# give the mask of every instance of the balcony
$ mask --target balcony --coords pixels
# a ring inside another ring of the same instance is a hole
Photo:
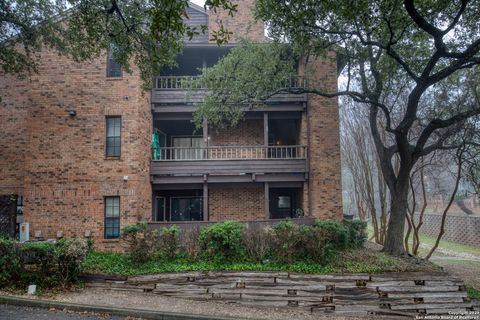
[[[159,178],[159,183],[178,182],[204,182],[205,178],[210,182],[226,182],[230,181],[240,182],[255,181],[259,182],[274,181],[305,181],[307,172],[307,147],[299,145],[291,146],[222,146],[192,147],[188,148],[176,147],[154,148],[152,152],[151,172],[153,176],[175,177],[175,179]]]
[[[174,105],[189,106],[200,103],[211,85],[194,81],[200,77],[196,76],[161,76],[156,78],[152,94],[152,103],[155,104],[155,111],[162,112],[162,110],[170,110],[165,108],[170,108]],[[280,103],[298,104],[306,101],[308,95],[304,94],[296,94],[282,93],[274,96],[267,100],[267,103],[277,104]],[[306,78],[298,76],[287,79],[283,81],[279,81],[275,89],[287,89],[304,88],[306,85]]]

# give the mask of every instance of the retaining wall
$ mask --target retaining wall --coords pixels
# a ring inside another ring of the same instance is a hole
[[[412,317],[418,314],[447,314],[452,311],[463,312],[475,310],[477,306],[468,298],[462,281],[445,273],[404,272],[400,273],[366,274],[337,274],[315,275],[279,272],[187,272],[127,277],[123,278],[106,276],[83,276],[84,280],[88,281],[87,286],[99,289],[141,292],[185,299],[202,300],[214,300],[253,306],[304,309],[312,312],[360,315],[373,314],[395,316],[399,315]]]

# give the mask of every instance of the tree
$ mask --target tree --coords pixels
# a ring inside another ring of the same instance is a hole
[[[311,93],[327,97],[348,96],[368,108],[370,129],[381,166],[381,171],[390,192],[390,216],[384,249],[388,253],[395,255],[406,254],[403,241],[408,200],[410,173],[420,159],[439,149],[459,147],[452,138],[466,120],[479,115],[478,88],[469,87],[462,72],[480,64],[480,0],[449,1],[405,0],[320,1],[296,0],[291,1],[257,0],[257,16],[268,23],[271,37],[278,42],[289,40],[294,52],[306,57],[304,62],[324,54],[330,50],[335,50],[346,63],[343,73],[345,79],[343,88],[335,92],[328,92],[319,87],[285,88],[271,92]],[[242,67],[251,68],[248,72],[239,72],[237,77],[222,84],[222,92],[228,91],[226,87],[235,92],[235,98],[224,99],[229,105],[257,103],[266,96],[263,89],[246,91],[244,96],[239,90],[251,79],[243,75],[254,72],[273,79],[288,72],[281,63],[275,69],[269,61],[267,71],[258,64],[247,63],[236,51],[229,65],[219,64],[225,69],[217,68],[216,75],[224,78],[227,67],[240,71]],[[446,107],[431,104],[431,97],[442,92],[442,87],[456,81],[471,93],[463,102],[458,99],[458,89],[447,93],[451,104]],[[220,99],[208,97],[203,110],[218,111]],[[380,133],[380,124],[388,135],[383,139]],[[266,83],[254,76],[255,86]],[[206,77],[213,78],[214,71],[206,71]],[[398,169],[394,165],[393,158],[398,158]],[[403,105],[399,100],[401,96],[405,97]],[[204,117],[208,117],[208,112],[201,111]],[[262,51],[254,46],[248,49]],[[216,97],[216,88],[210,93]],[[267,58],[256,56],[263,62]]]
[[[160,67],[174,64],[176,55],[182,51],[184,38],[190,38],[196,34],[205,32],[206,26],[197,29],[186,24],[188,0],[67,0],[63,1],[41,0],[1,0],[0,5],[0,72],[24,76],[31,72],[35,72],[38,64],[35,54],[44,48],[54,49],[61,54],[68,54],[76,61],[84,61],[97,57],[106,49],[113,48],[113,57],[128,73],[132,62],[138,67],[146,88],[150,89],[152,77],[156,75]],[[229,0],[207,0],[204,6],[213,10],[222,9],[233,15],[237,6]],[[219,44],[228,41],[231,33],[220,25],[219,30],[213,30],[212,39]]]
[[[341,114],[340,118],[341,128],[340,132],[342,159],[343,164],[342,169],[343,174],[350,176],[351,180],[351,185],[348,193],[352,195],[357,209],[358,215],[361,220],[370,220],[373,228],[373,239],[380,244],[384,243],[389,212],[388,199],[389,195],[385,182],[381,173],[379,160],[370,134],[370,130],[367,122],[368,116],[367,110],[358,110],[358,104],[347,98],[343,98],[341,104]],[[344,189],[349,187],[342,182]]]

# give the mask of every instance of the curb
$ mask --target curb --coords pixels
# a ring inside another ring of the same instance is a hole
[[[48,309],[53,308],[61,310],[65,309],[68,310],[80,312],[105,313],[117,316],[132,317],[145,319],[162,320],[240,320],[243,318],[224,317],[200,315],[189,314],[141,309],[123,308],[104,306],[97,306],[44,300],[31,299],[11,296],[0,296],[0,304],[40,308],[44,308]]]

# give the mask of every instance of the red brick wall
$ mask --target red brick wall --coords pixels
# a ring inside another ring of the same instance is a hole
[[[252,184],[210,185],[209,188],[209,217],[211,221],[234,220],[260,220],[265,219],[264,204],[264,187],[262,183]]]
[[[309,94],[308,99],[307,114],[308,127],[305,123],[309,145],[309,163],[310,167],[309,180],[309,215],[323,219],[342,219],[343,214],[342,203],[341,171],[340,150],[338,98],[324,98],[317,95]],[[337,88],[336,63],[336,57],[334,53],[330,53],[328,57],[320,57],[310,60],[305,73],[310,78],[310,84],[334,93]]]
[[[27,121],[29,102],[28,90],[30,85],[28,79],[21,80],[11,76],[0,75],[0,140],[0,195],[11,194],[23,194],[23,189],[25,166],[25,155],[28,142]]]
[[[228,12],[223,10],[217,10],[217,12],[209,11],[209,39],[212,39],[212,31],[218,31],[221,23],[223,21],[224,28],[233,33],[229,42],[232,43],[238,42],[242,38],[247,38],[257,42],[261,42],[265,40],[264,31],[264,23],[261,21],[255,21],[253,11],[255,4],[255,0],[233,0],[232,2],[238,5],[237,12],[234,12],[233,17],[228,16]]]
[[[209,144],[211,146],[240,146],[238,145],[249,146],[264,145],[264,135],[263,120],[253,119],[247,119],[239,123],[239,125],[233,128],[220,129],[214,128],[209,128],[209,135],[210,139]]]
[[[30,83],[28,114],[25,118],[28,143],[25,147],[25,168],[24,191],[25,198],[24,217],[30,224],[31,235],[40,230],[44,238],[55,238],[57,231],[62,231],[66,237],[83,237],[86,230],[90,230],[98,246],[105,248],[116,245],[115,241],[103,241],[104,207],[103,197],[119,195],[121,199],[121,226],[142,219],[149,219],[151,215],[151,188],[149,178],[151,115],[148,93],[141,95],[141,83],[136,70],[133,75],[124,74],[123,79],[106,79],[106,57],[101,57],[92,62],[76,63],[50,52],[43,52],[38,74],[33,76]],[[105,159],[105,119],[106,115],[122,115],[122,153],[120,159]],[[74,118],[68,115],[68,110],[75,110],[77,114]],[[21,167],[13,167],[20,177]],[[2,99],[9,93],[2,90]],[[19,94],[13,99],[22,101]],[[125,182],[123,176],[129,176]],[[23,117],[25,112],[18,115]]]

